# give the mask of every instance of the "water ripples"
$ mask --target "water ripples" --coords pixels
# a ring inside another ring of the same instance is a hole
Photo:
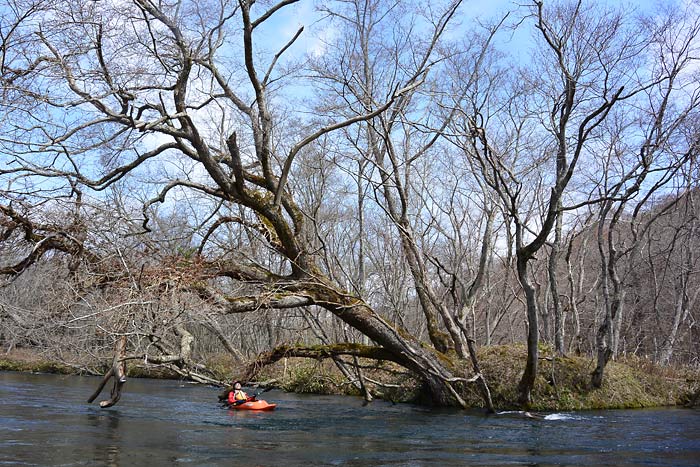
[[[675,409],[537,414],[513,411],[487,417],[482,411],[433,410],[378,401],[364,408],[360,399],[325,396],[308,396],[269,392],[265,398],[280,405],[273,413],[224,410],[215,402],[219,389],[181,384],[175,381],[129,380],[119,405],[106,410],[85,402],[100,380],[96,378],[73,378],[0,372],[0,464],[71,465],[225,465],[244,464],[270,466],[359,465],[425,466],[436,465],[639,465],[684,466],[696,465],[700,455],[700,416],[697,411]]]

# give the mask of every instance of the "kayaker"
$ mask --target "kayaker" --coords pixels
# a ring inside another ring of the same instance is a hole
[[[229,393],[228,400],[230,404],[234,404],[239,403],[243,400],[247,400],[249,397],[246,392],[242,390],[241,384],[238,380],[233,383],[233,390]]]

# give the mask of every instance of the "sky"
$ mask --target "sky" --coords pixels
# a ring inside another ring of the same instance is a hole
[[[275,14],[265,26],[267,33],[258,35],[265,41],[260,45],[270,50],[279,50],[296,32],[302,26],[306,29],[290,51],[293,54],[305,54],[317,55],[323,52],[324,48],[323,41],[333,37],[338,33],[326,25],[316,7],[317,1],[311,0],[303,0],[295,4],[284,8]],[[501,18],[505,12],[512,11],[513,17],[517,17],[517,10],[523,6],[529,4],[529,0],[464,0],[459,15],[469,24],[470,19],[493,20]],[[612,0],[584,0],[613,6],[624,4],[643,12],[652,10],[665,3],[671,4],[688,3],[693,0],[628,0],[624,1]],[[513,45],[523,44],[521,38],[516,36],[513,41]]]
[[[327,21],[323,21],[314,0],[302,0],[297,3],[286,7],[278,12],[256,32],[256,37],[258,48],[269,52],[269,58],[290,40],[302,25],[306,30],[284,56],[288,59],[297,59],[307,55],[317,56],[324,53],[324,41],[333,39],[339,33]],[[530,0],[465,0],[461,7],[460,14],[465,27],[472,27],[471,18],[480,18],[487,20],[500,17],[505,11],[518,9],[520,5],[527,4]],[[530,41],[530,33],[524,30],[511,35],[503,34],[500,46],[515,55],[520,54],[527,58],[526,51]],[[650,0],[631,0],[624,3],[643,11],[649,11],[662,3]],[[622,2],[610,0],[597,2],[611,5],[618,5]],[[297,93],[306,92],[301,87]],[[517,18],[518,14],[514,12],[513,19]],[[260,14],[261,8],[254,14]],[[259,2],[266,5],[271,3]]]

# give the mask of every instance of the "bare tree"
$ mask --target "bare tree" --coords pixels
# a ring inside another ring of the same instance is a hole
[[[340,371],[370,398],[373,390],[362,370],[363,358],[392,360],[422,381],[436,404],[464,406],[465,385],[477,382],[487,408],[494,409],[475,351],[477,343],[527,338],[527,361],[519,389],[521,403],[529,404],[537,371],[539,338],[553,339],[557,352],[564,352],[569,311],[576,349],[592,345],[585,327],[599,327],[598,358],[601,364],[623,330],[623,314],[613,306],[629,285],[615,275],[639,259],[633,246],[649,232],[644,214],[652,194],[664,192],[695,157],[697,142],[687,121],[696,113],[697,81],[692,78],[694,22],[640,23],[630,16],[579,1],[530,2],[515,21],[509,16],[461,36],[446,34],[462,13],[460,0],[419,9],[410,2],[331,2],[321,6],[322,21],[341,34],[327,36],[319,53],[300,58],[307,31],[304,27],[270,40],[273,20],[294,11],[297,1],[255,2],[249,0],[57,2],[35,3],[15,0],[2,20],[2,89],[0,133],[0,271],[12,294],[34,274],[40,281],[55,273],[65,289],[24,300],[21,307],[9,309],[1,295],[2,319],[14,331],[9,341],[50,340],[49,326],[28,329],[26,316],[61,294],[50,310],[57,334],[103,357],[110,345],[117,356],[112,365],[145,360],[201,382],[217,379],[201,360],[203,349],[217,346],[239,364],[257,356],[241,373],[251,379],[261,366],[289,356],[333,359]],[[498,50],[499,37],[509,23],[515,32],[535,32],[531,62],[525,64]],[[589,215],[596,212],[602,265],[593,279],[593,258],[581,252],[592,238]],[[600,278],[599,310],[592,310],[585,291],[595,290]]]
[[[526,367],[519,386],[520,400],[524,405],[528,405],[537,372],[539,331],[539,306],[531,269],[535,256],[545,244],[557,224],[569,186],[581,158],[586,156],[586,147],[596,136],[595,131],[617,103],[633,96],[638,88],[626,75],[643,49],[643,42],[638,41],[636,32],[628,29],[620,13],[609,12],[577,2],[563,2],[547,8],[542,2],[533,2],[531,13],[543,48],[536,56],[537,70],[516,75],[509,104],[501,100],[509,111],[508,119],[489,118],[490,107],[472,104],[466,106],[463,147],[477,162],[484,179],[498,195],[514,226],[518,277],[525,295],[528,327],[528,353]],[[554,262],[557,258],[558,245],[555,239]],[[550,162],[554,170],[547,169]],[[632,83],[632,89],[625,90]]]
[[[696,191],[692,188],[681,195],[679,200],[671,200],[675,205],[647,231],[644,241],[647,251],[644,274],[649,277],[650,289],[653,293],[649,300],[653,305],[653,313],[645,323],[644,328],[650,325],[666,332],[653,333],[655,359],[662,365],[668,365],[678,347],[685,330],[684,324],[688,322],[692,311],[695,307],[700,293],[694,286],[698,270],[696,250],[698,237]]]
[[[463,403],[453,384],[463,380],[431,349],[423,347],[416,338],[392,325],[362,300],[324,274],[307,235],[307,220],[296,199],[290,181],[297,157],[315,141],[333,131],[379,116],[420,85],[430,63],[430,52],[409,75],[401,77],[388,95],[355,116],[305,127],[305,134],[288,133],[273,109],[275,91],[283,85],[277,67],[284,52],[293,46],[301,30],[265,60],[259,60],[255,40],[269,19],[294,2],[285,1],[268,6],[246,1],[158,4],[145,0],[136,0],[127,4],[80,4],[56,1],[49,14],[32,26],[34,40],[25,47],[26,63],[14,85],[34,107],[31,117],[24,113],[6,122],[14,168],[2,170],[3,175],[31,181],[46,177],[54,181],[51,192],[71,194],[68,184],[86,186],[100,193],[127,176],[152,170],[163,175],[153,188],[158,192],[143,204],[143,231],[153,230],[152,215],[157,205],[187,193],[197,193],[203,202],[198,207],[209,228],[207,240],[213,239],[221,226],[238,226],[277,260],[262,264],[246,250],[200,248],[203,258],[180,258],[180,268],[188,268],[189,287],[225,314],[319,305],[378,344],[398,362],[415,372],[426,382],[437,404]],[[15,274],[52,249],[75,255],[87,250],[70,235],[26,237],[34,252],[2,271]],[[223,279],[246,284],[245,295],[231,296],[216,287]],[[437,42],[457,5],[450,5],[435,27],[430,41]],[[219,217],[219,206],[239,207],[244,216]],[[15,223],[22,224],[23,217],[8,206],[2,212]],[[185,343],[188,332],[176,325],[175,331]],[[235,39],[240,45],[232,56],[229,51]],[[50,114],[61,113],[65,118],[50,120]],[[37,221],[31,221],[26,229],[34,231]],[[178,359],[186,358],[186,352],[177,352]]]
[[[609,179],[603,186],[597,230],[598,248],[601,258],[601,286],[605,311],[596,337],[597,365],[592,377],[592,385],[601,387],[605,365],[618,350],[619,332],[626,292],[620,274],[619,260],[628,254],[634,262],[641,246],[643,235],[663,212],[663,209],[650,217],[639,216],[650,198],[678,182],[678,173],[689,161],[696,157],[699,142],[697,137],[677,139],[678,132],[697,111],[699,105],[697,79],[686,71],[695,64],[694,50],[700,27],[697,20],[683,20],[672,13],[661,24],[648,24],[653,33],[650,48],[658,55],[661,66],[653,70],[652,85],[645,89],[644,95],[649,104],[646,113],[639,123],[644,136],[636,151],[621,144],[622,134],[616,133],[608,153],[612,164],[624,159],[625,166],[619,179]],[[628,225],[630,235],[622,235],[617,231],[620,225]],[[626,209],[631,203],[634,207],[628,219]],[[604,173],[614,173],[611,166]]]

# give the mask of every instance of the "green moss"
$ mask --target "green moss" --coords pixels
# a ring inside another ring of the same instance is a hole
[[[595,364],[594,359],[575,356],[563,357],[555,356],[550,346],[540,345],[540,359],[530,409],[547,411],[636,408],[682,404],[693,387],[683,382],[673,370],[660,368],[645,360],[631,358],[610,362],[606,368],[602,388],[593,388],[590,380]],[[519,408],[517,389],[525,364],[527,350],[524,344],[507,345],[480,349],[481,366],[490,387],[494,404],[501,409]],[[477,407],[482,405],[477,392],[469,396],[469,402]]]
[[[220,381],[229,381],[231,377],[235,372],[236,369],[232,357],[226,354],[217,354],[215,355],[208,356],[204,362],[205,366],[211,371],[214,377]]]
[[[453,355],[448,355],[434,349],[430,349],[439,361],[448,369],[453,372],[457,371],[456,370],[455,362],[456,358],[456,353],[452,352]]]
[[[0,359],[0,370],[5,371],[16,371],[42,373],[61,374],[71,374],[77,372],[72,368],[57,362],[39,360],[31,361],[26,361],[7,359]]]
[[[395,387],[391,387],[383,388],[381,395],[382,399],[396,403],[401,403],[405,402],[418,403],[424,394],[422,386],[419,382],[412,378],[407,378]]]
[[[0,359],[0,371],[30,371],[26,369],[20,364],[20,362],[13,361],[4,359]]]
[[[282,388],[286,391],[298,393],[327,394],[336,394],[341,393],[340,388],[344,386],[345,381],[338,372],[333,371],[326,365],[320,362],[315,362],[305,361],[294,365],[288,369],[286,377],[281,382]]]
[[[177,379],[181,377],[178,374],[165,368],[153,366],[129,365],[127,368],[127,376],[131,378],[141,378],[164,379]]]

